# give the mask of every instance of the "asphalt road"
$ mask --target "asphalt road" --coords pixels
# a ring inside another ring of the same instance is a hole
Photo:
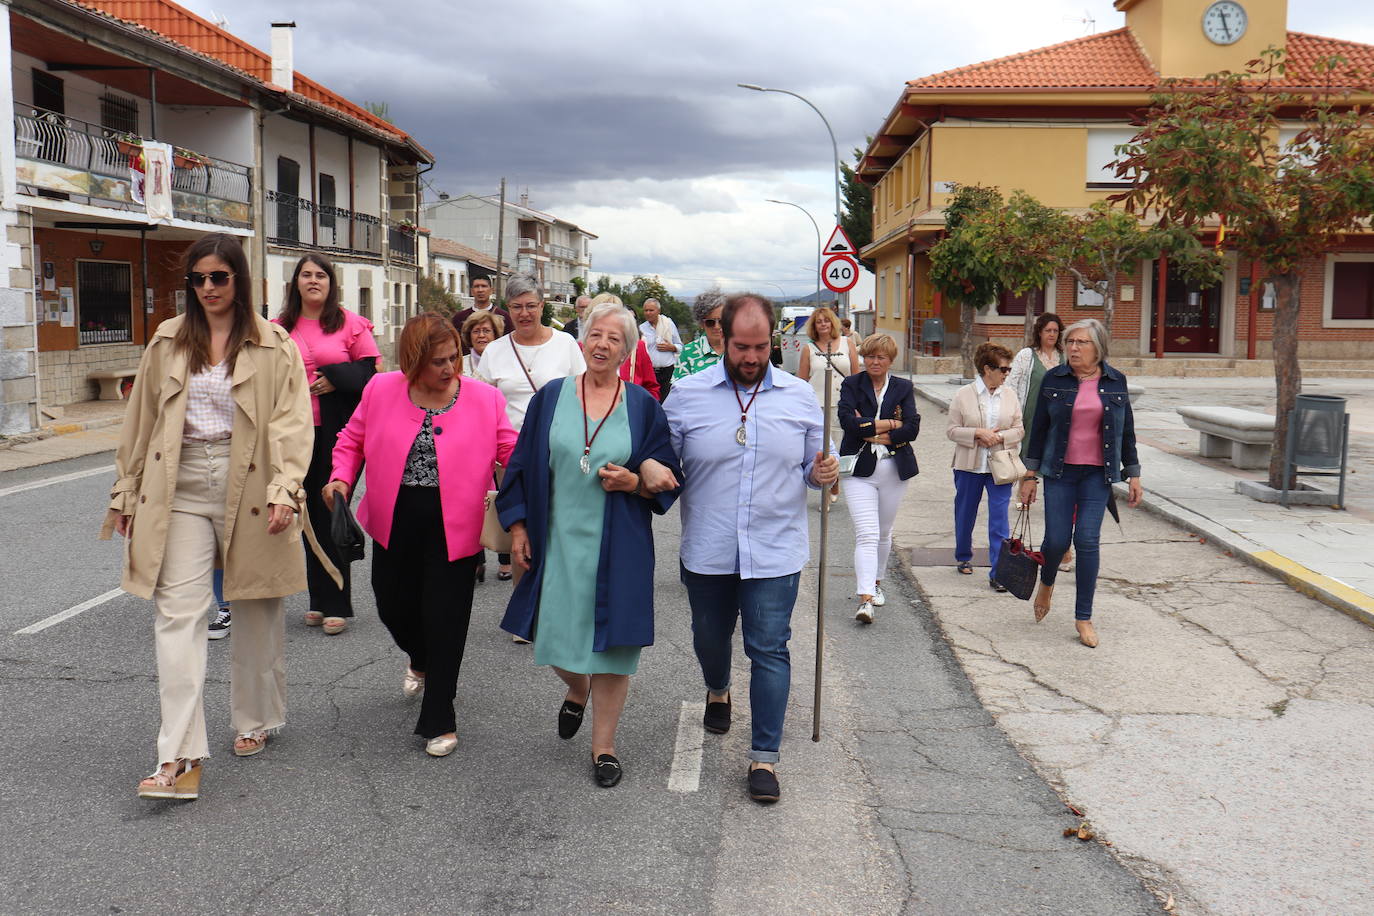
[[[794,683],[780,769],[784,800],[768,809],[745,795],[748,705],[736,703],[735,728],[726,736],[703,735],[699,722],[703,690],[692,652],[685,594],[677,579],[678,514],[657,521],[657,642],[642,657],[617,740],[626,775],[617,789],[599,789],[590,776],[589,728],[567,743],[555,736],[561,683],[497,628],[508,587],[493,580],[479,587],[459,690],[459,748],[447,759],[429,759],[411,730],[418,709],[400,695],[403,658],[377,620],[364,565],[355,569],[357,619],[346,634],[331,638],[301,624],[304,596],[288,598],[289,725],[257,758],[234,758],[228,721],[228,640],[211,643],[207,709],[212,749],[198,802],[151,802],[135,797],[135,783],[154,767],[157,705],[149,602],[122,594],[35,633],[16,632],[118,587],[121,542],[96,541],[112,457],[106,453],[0,476],[0,694],[5,740],[0,741],[0,914],[357,914],[642,912],[647,913],[1156,913],[1161,905],[1103,846],[1063,839],[1062,830],[1079,822],[1011,747],[976,698],[912,583],[889,579],[889,602],[872,628],[852,622],[849,516],[834,512],[822,741],[811,742],[816,570],[808,570],[794,620]],[[747,683],[747,663],[736,650],[736,684]]]

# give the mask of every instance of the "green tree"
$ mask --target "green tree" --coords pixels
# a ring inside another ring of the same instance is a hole
[[[588,284],[586,278],[579,276],[573,276],[570,281],[575,290],[575,298],[585,295],[588,288]]]
[[[861,250],[872,241],[873,216],[872,209],[872,187],[859,179],[855,168],[844,162],[840,162],[842,175],[841,190],[843,203],[841,225],[857,249]],[[871,272],[875,270],[875,263],[871,260],[859,258],[860,262]],[[864,154],[863,150],[857,148],[853,151],[856,165],[861,162]],[[871,135],[867,141],[873,141]]]
[[[1361,229],[1374,214],[1374,115],[1370,108],[1352,104],[1344,87],[1368,90],[1369,76],[1352,73],[1338,57],[1317,64],[1319,86],[1306,95],[1287,92],[1280,84],[1286,69],[1281,51],[1270,48],[1243,73],[1224,72],[1209,77],[1204,87],[1186,87],[1170,83],[1154,98],[1141,131],[1118,151],[1117,176],[1133,181],[1133,188],[1118,196],[1132,213],[1157,212],[1164,223],[1194,227],[1221,214],[1228,240],[1243,258],[1260,262],[1278,292],[1272,342],[1276,384],[1276,424],[1268,476],[1269,487],[1282,487],[1288,420],[1302,383],[1297,349],[1301,264],[1326,252],[1343,234]],[[1279,144],[1280,129],[1297,119],[1303,129],[1286,145]]]
[[[973,377],[973,327],[975,311],[993,301],[1000,288],[998,275],[984,257],[971,223],[980,214],[1000,208],[1004,202],[997,188],[977,185],[961,185],[956,187],[952,198],[945,208],[945,236],[930,249],[930,283],[943,295],[960,304],[960,352],[964,377]]]
[[[417,293],[418,304],[421,311],[433,311],[443,315],[450,316],[461,310],[463,306],[457,297],[447,291],[444,285],[435,277],[425,274],[421,274],[419,281]]]
[[[1028,340],[1037,312],[1036,296],[1054,275],[1062,260],[1063,239],[1070,233],[1071,220],[1059,210],[1045,205],[1025,192],[1017,190],[1001,207],[989,207],[973,213],[963,230],[968,235],[976,255],[996,278],[998,285],[1020,296],[1026,296],[1025,331]]]
[[[1073,219],[1063,237],[1062,251],[1063,267],[1083,287],[1103,297],[1103,322],[1110,334],[1113,327],[1115,307],[1119,296],[1119,278],[1123,273],[1132,272],[1136,264],[1166,255],[1170,261],[1170,268],[1198,286],[1210,286],[1220,281],[1224,272],[1224,259],[1218,250],[1203,245],[1195,232],[1181,225],[1151,225],[1144,223],[1135,215],[1114,207],[1106,201],[1099,201],[1083,214]]]

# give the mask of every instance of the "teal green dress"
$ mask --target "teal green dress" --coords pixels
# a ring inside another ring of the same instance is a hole
[[[1029,442],[1031,425],[1033,420],[1043,379],[1046,374],[1047,370],[1037,353],[1032,352],[1031,360],[1032,370],[1028,386],[1026,402],[1023,408],[1023,422],[1025,433],[1020,450],[1020,454],[1024,459]],[[1065,358],[1062,352],[1059,356],[1059,366],[1064,363]]]
[[[555,666],[576,673],[635,674],[641,650],[636,646],[612,647],[602,652],[593,652],[595,604],[606,495],[596,471],[608,462],[623,466],[632,453],[632,441],[626,408],[622,398],[594,440],[589,460],[592,472],[584,475],[579,466],[584,447],[583,411],[574,378],[563,383],[549,432],[551,483],[548,555],[545,562],[534,641],[535,664]],[[586,433],[594,432],[600,417],[587,419]]]

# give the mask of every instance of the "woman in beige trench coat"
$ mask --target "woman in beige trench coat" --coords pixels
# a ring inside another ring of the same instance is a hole
[[[212,604],[212,570],[224,567],[224,595],[236,608],[231,667],[231,703],[236,755],[249,756],[262,750],[270,733],[284,725],[285,678],[283,596],[305,589],[304,553],[297,546],[302,529],[329,573],[339,579],[299,510],[305,500],[302,483],[312,452],[312,417],[302,358],[284,330],[259,317],[252,308],[250,267],[236,238],[215,232],[193,243],[186,255],[187,313],[160,324],[144,352],[130,399],[116,456],[116,476],[102,538],[116,531],[127,537],[122,588],[156,603],[155,635],[161,709],[157,770],[137,786],[140,797],[193,799],[198,796],[202,761],[208,754],[203,698],[206,664],[207,608]]]

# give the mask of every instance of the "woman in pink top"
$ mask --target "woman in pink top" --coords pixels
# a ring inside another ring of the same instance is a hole
[[[486,496],[495,466],[506,464],[518,436],[507,416],[505,399],[495,387],[461,374],[461,351],[457,332],[448,320],[431,312],[409,319],[397,344],[401,371],[379,374],[367,384],[358,408],[338,439],[333,456],[333,478],[325,489],[325,501],[348,497],[365,459],[368,485],[358,510],[359,523],[374,540],[372,584],[380,617],[410,661],[402,685],[405,696],[424,695],[415,732],[427,740],[426,752],[437,757],[451,753],[457,742],[453,701],[470,618]]]
[[[363,389],[377,369],[380,356],[370,321],[342,307],[335,269],[325,256],[311,253],[299,259],[287,288],[284,305],[275,321],[286,329],[302,354],[311,398],[315,435],[311,462],[304,482],[309,516],[322,546],[343,577],[343,588],[338,588],[312,553],[306,551],[309,606],[305,618],[306,626],[321,626],[329,636],[342,632],[353,615],[349,565],[342,561],[330,537],[330,513],[319,495],[329,479],[331,457],[336,438],[353,413]]]

